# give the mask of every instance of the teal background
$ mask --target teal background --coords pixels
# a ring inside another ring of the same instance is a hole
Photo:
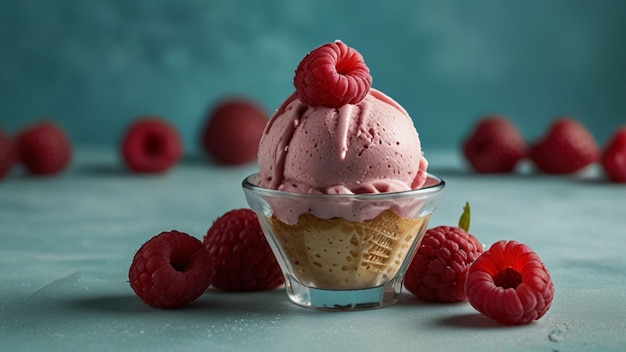
[[[327,1],[266,0],[262,1],[177,1],[155,0],[128,1],[34,0],[18,1],[0,0],[0,126],[12,134],[29,122],[50,118],[63,125],[76,145],[116,146],[127,123],[141,114],[159,114],[173,122],[182,134],[189,152],[197,148],[198,134],[207,110],[220,98],[239,93],[261,102],[271,113],[292,90],[292,73],[302,57],[314,47],[339,38],[362,53],[371,70],[375,87],[391,95],[410,112],[421,135],[425,149],[457,146],[480,114],[493,112],[509,116],[529,141],[540,136],[555,117],[566,113],[583,122],[602,144],[613,130],[626,122],[626,55],[625,34],[626,1],[544,0],[520,1]]]

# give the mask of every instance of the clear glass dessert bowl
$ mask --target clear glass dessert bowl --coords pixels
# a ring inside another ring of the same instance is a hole
[[[297,305],[321,310],[353,310],[383,307],[397,302],[402,289],[402,282],[407,267],[427,228],[430,217],[437,206],[446,184],[440,177],[429,174],[425,185],[415,190],[399,192],[364,194],[305,194],[273,190],[258,186],[258,173],[245,178],[242,184],[248,204],[257,214],[263,231],[282,270],[289,299]]]

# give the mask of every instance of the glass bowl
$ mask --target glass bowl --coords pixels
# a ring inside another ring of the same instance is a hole
[[[327,310],[354,310],[384,307],[397,302],[402,289],[402,283],[405,271],[427,228],[430,217],[437,206],[446,184],[440,177],[429,174],[425,185],[419,189],[400,192],[365,194],[306,194],[272,190],[257,186],[259,173],[246,177],[242,184],[248,205],[256,212],[263,231],[282,270],[289,299],[296,304],[308,308]]]

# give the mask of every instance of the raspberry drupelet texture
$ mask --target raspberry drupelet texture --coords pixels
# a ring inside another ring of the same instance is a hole
[[[476,238],[461,228],[450,226],[438,226],[427,231],[419,247],[406,272],[404,282],[405,288],[419,299],[424,301],[448,303],[466,301],[465,286],[466,275],[470,264],[483,252],[482,246]]]
[[[129,276],[130,286],[141,300],[148,305],[160,308],[176,308],[188,304],[201,296],[210,285],[214,274],[214,261],[200,240],[185,233],[174,230],[158,234],[142,245],[135,255],[129,270]]]
[[[177,130],[170,123],[159,117],[153,116],[145,116],[135,120],[129,125],[123,138],[121,148],[122,158],[131,171],[139,173],[159,173],[167,171],[171,168],[178,162],[182,155],[183,147],[182,141]]]
[[[419,299],[426,301],[446,303],[458,302],[466,300],[465,287],[466,274],[469,266],[483,250],[482,244],[472,235],[468,233],[470,224],[471,211],[469,203],[466,203],[457,226],[440,226],[427,230],[405,274],[404,283],[405,287]]]
[[[309,106],[322,106],[330,108],[336,108],[348,104],[355,104],[361,101],[368,93],[371,87],[372,78],[361,54],[340,41],[325,44],[315,49],[305,56],[296,69],[294,79],[294,84],[300,101]]]
[[[466,291],[469,302],[475,309],[489,317],[502,323],[512,325],[527,324],[542,317],[549,309],[553,300],[554,288],[549,273],[537,254],[527,246],[515,241],[503,241],[495,243],[486,251],[470,266],[466,282]]]
[[[61,173],[69,164],[72,156],[72,145],[64,130],[54,122],[48,121],[37,123],[19,132],[15,139],[15,147],[17,148],[18,160],[23,163],[30,174],[40,176],[49,176]]]
[[[226,291],[257,291],[274,289],[283,283],[283,277],[280,268],[262,231],[256,214],[251,209],[243,208],[229,211],[218,218],[208,230],[203,242],[215,262],[215,276],[212,283],[213,287]]]

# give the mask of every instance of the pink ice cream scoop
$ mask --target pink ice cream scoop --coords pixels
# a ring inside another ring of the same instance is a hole
[[[352,194],[406,191],[419,188],[426,180],[427,160],[423,157],[418,134],[409,115],[400,105],[380,91],[371,89],[368,95],[357,105],[347,104],[339,108],[307,107],[293,94],[284,102],[271,119],[262,136],[259,147],[260,186],[277,190],[301,193]]]
[[[363,98],[353,103],[339,103],[334,106],[313,106],[304,102],[300,91],[310,86],[297,87],[297,91],[287,98],[270,119],[261,138],[258,151],[258,160],[260,171],[258,186],[279,191],[308,194],[363,194],[406,191],[420,188],[426,181],[428,164],[422,152],[418,133],[410,116],[402,106],[380,91],[367,87]]]

